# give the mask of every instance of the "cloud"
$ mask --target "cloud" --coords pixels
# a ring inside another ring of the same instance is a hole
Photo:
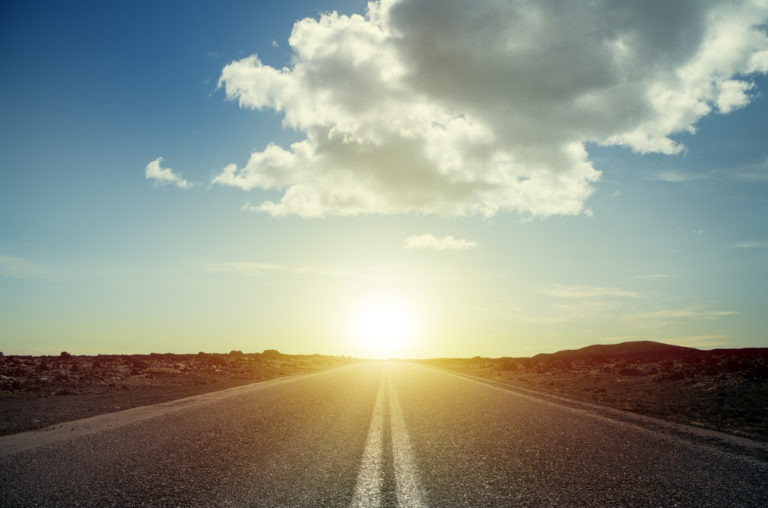
[[[269,272],[282,271],[286,269],[284,265],[266,263],[246,262],[220,262],[208,264],[208,268],[212,271],[226,273],[232,273],[249,276],[255,276],[262,275]]]
[[[745,106],[755,93],[748,75],[768,72],[768,40],[763,23],[768,17],[766,3],[746,0],[725,3],[684,0],[673,2],[627,2],[608,0],[577,2],[491,0],[479,3],[456,0],[382,0],[369,3],[365,16],[330,13],[297,21],[288,41],[292,52],[291,65],[280,69],[263,64],[256,54],[224,66],[218,83],[229,99],[248,109],[272,109],[283,116],[283,125],[304,134],[302,139],[286,147],[272,143],[252,153],[245,166],[227,165],[212,179],[213,183],[247,189],[267,189],[279,193],[278,199],[251,205],[250,209],[278,216],[296,214],[304,217],[419,212],[448,216],[516,211],[526,216],[583,214],[599,174],[588,157],[584,144],[621,145],[640,153],[678,154],[684,147],[671,136],[684,132],[693,133],[700,118]]]
[[[0,254],[0,277],[16,278],[21,279],[54,280],[61,279],[61,275],[45,265],[28,259]]]
[[[247,261],[245,262],[208,262],[204,263],[204,270],[222,273],[227,273],[248,276],[260,276],[270,273],[275,273],[279,272],[299,275],[342,276],[346,276],[352,273],[349,269],[345,269],[336,267],[320,267],[309,265],[293,267],[288,265]]]
[[[768,242],[760,241],[746,241],[744,242],[739,242],[731,245],[732,248],[746,249],[750,249],[768,247]]]
[[[326,266],[309,264],[299,265],[291,265],[252,261],[214,261],[195,259],[187,259],[183,261],[193,269],[198,271],[258,277],[270,274],[284,274],[298,276],[311,276],[334,277],[377,278],[405,277],[409,278],[438,276],[444,277],[446,273],[452,273],[452,269],[426,268],[420,266],[400,265],[378,266],[374,265],[364,266]]]
[[[411,235],[405,239],[405,246],[409,249],[455,250],[463,250],[475,248],[479,245],[476,242],[468,240],[454,238],[453,236],[447,236],[439,238],[431,234],[423,234],[419,235]]]
[[[601,287],[578,285],[558,285],[547,288],[541,289],[539,293],[560,298],[571,299],[599,298],[606,297],[633,298],[640,298],[643,296],[636,292],[617,288]]]
[[[688,308],[685,309],[664,309],[655,311],[630,314],[622,316],[624,319],[633,320],[650,320],[673,319],[699,319],[714,320],[743,313],[736,311],[722,311],[700,310]]]
[[[597,319],[603,320],[616,315],[617,311],[622,305],[620,301],[613,299],[587,298],[589,299],[567,299],[557,300],[554,304],[516,316],[514,320],[536,324],[554,324],[559,323],[593,321]]]
[[[710,335],[698,335],[659,339],[660,342],[676,345],[703,349],[707,349],[730,346],[727,340],[729,337],[725,335],[719,335],[714,334]]]
[[[154,180],[155,184],[161,186],[171,184],[184,189],[192,188],[193,184],[178,175],[170,168],[163,168],[161,165],[164,160],[161,156],[146,165],[145,170],[145,177],[148,179]]]
[[[739,167],[726,170],[725,173],[737,179],[750,181],[763,182],[768,180],[768,156],[766,158],[756,163],[746,164]]]
[[[638,275],[633,278],[635,279],[661,279],[676,278],[676,275],[668,274],[648,274],[644,275]]]
[[[671,183],[686,183],[699,180],[708,179],[711,175],[700,173],[687,172],[681,171],[671,170],[669,171],[661,172],[648,178],[654,180]]]

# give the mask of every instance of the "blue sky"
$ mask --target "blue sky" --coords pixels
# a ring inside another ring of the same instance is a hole
[[[764,41],[756,36],[754,46],[728,52],[736,35],[718,33],[718,15],[736,23],[766,12],[759,2],[714,15],[696,3],[688,11],[665,14],[669,32],[715,37],[716,59],[697,46],[681,47],[650,30],[660,22],[639,11],[624,33],[606,13],[574,12],[597,27],[605,20],[611,43],[595,46],[591,31],[572,30],[561,37],[574,49],[573,68],[555,58],[560,42],[552,33],[564,14],[542,8],[543,25],[515,43],[536,42],[528,52],[512,54],[496,37],[528,14],[491,2],[469,13],[460,2],[407,1],[379,6],[365,17],[345,18],[343,14],[366,14],[364,2],[245,2],[217,3],[83,2],[3,5],[0,20],[0,107],[0,350],[9,353],[181,352],[278,349],[292,353],[375,354],[376,347],[350,330],[361,307],[391,303],[413,324],[405,344],[390,353],[415,356],[519,356],[604,342],[649,339],[703,348],[767,346],[768,255],[768,83]],[[146,177],[146,167],[159,157],[189,188]],[[631,62],[602,70],[601,47],[623,56],[625,44],[635,53]],[[677,99],[656,110],[636,97],[650,97],[662,85]],[[320,21],[302,24],[293,47],[288,42],[295,23],[306,18]],[[303,160],[290,144],[309,140]],[[764,36],[766,24],[741,27]],[[344,134],[343,144],[325,142],[336,132]],[[385,140],[377,153],[369,135]],[[406,248],[413,237],[421,237],[420,248]],[[289,202],[290,188],[304,198]]]

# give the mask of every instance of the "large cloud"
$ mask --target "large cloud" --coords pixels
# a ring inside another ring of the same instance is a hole
[[[748,75],[768,72],[768,44],[763,23],[768,17],[767,0],[723,2],[680,0],[675,2],[621,1],[566,2],[556,1],[383,0],[369,4],[366,16],[330,13],[295,23],[289,42],[293,51],[292,66],[280,70],[263,64],[256,55],[226,65],[219,80],[228,97],[244,108],[278,110],[286,126],[305,132],[306,138],[286,148],[272,144],[253,154],[243,168],[230,163],[212,181],[248,189],[269,189],[281,192],[281,198],[248,207],[275,215],[296,214],[308,217],[340,214],[423,212],[450,215],[473,213],[491,215],[508,209],[535,216],[581,213],[600,175],[588,159],[585,143],[624,145],[638,152],[678,153],[683,147],[670,136],[695,129],[696,121],[713,112],[726,113],[748,104],[753,87]]]

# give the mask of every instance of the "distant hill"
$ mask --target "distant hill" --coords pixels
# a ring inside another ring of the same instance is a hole
[[[554,353],[544,353],[533,356],[531,360],[535,362],[561,360],[580,360],[616,357],[637,359],[639,358],[685,356],[701,354],[701,350],[693,348],[671,345],[653,341],[630,341],[617,344],[593,345],[575,350],[565,350]]]

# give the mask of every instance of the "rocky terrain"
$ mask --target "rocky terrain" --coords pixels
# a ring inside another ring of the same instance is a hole
[[[62,422],[142,405],[152,404],[249,383],[336,367],[354,361],[350,358],[315,355],[284,355],[274,350],[267,350],[262,353],[247,354],[234,350],[228,354],[165,354],[76,356],[63,352],[58,356],[4,356],[0,352],[0,435],[34,429]]]
[[[424,360],[425,364],[486,378],[512,385],[613,407],[681,423],[717,430],[768,442],[768,348],[722,349],[707,351],[668,345],[650,341],[640,341],[611,345],[598,345],[550,354],[542,354],[529,358],[485,358]]]
[[[488,358],[419,360],[424,364],[486,378],[512,385],[613,407],[673,421],[726,432],[768,442],[768,348],[700,350],[644,341],[609,345],[596,345],[577,350],[537,355],[530,358]],[[0,435],[23,431],[107,412],[161,402],[249,383],[340,366],[355,361],[351,358],[314,355],[284,355],[272,349],[249,355],[234,350],[228,354],[166,354],[75,356],[65,353],[58,356],[0,356]]]

